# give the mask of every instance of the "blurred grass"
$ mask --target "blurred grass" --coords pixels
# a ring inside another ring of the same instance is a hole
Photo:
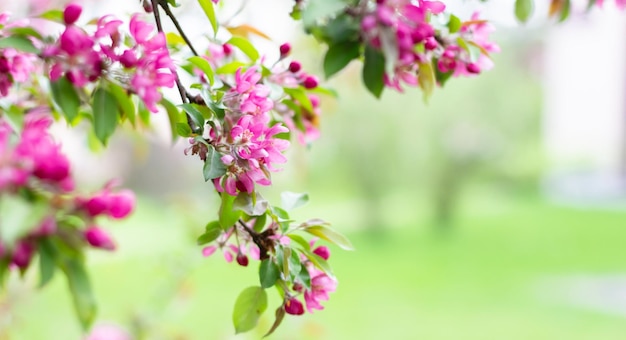
[[[626,212],[619,211],[581,210],[552,205],[538,198],[512,198],[482,194],[474,197],[460,213],[463,218],[454,233],[443,235],[434,233],[425,213],[418,224],[399,226],[392,232],[377,234],[356,231],[349,233],[357,252],[344,252],[334,248],[331,259],[340,281],[339,289],[326,304],[327,310],[300,318],[290,316],[272,339],[624,339],[624,317],[591,311],[556,298],[564,292],[545,290],[541,284],[544,279],[585,273],[591,275],[626,273],[624,252]],[[144,203],[134,217],[122,226],[113,228],[121,247],[117,253],[90,257],[96,293],[101,309],[98,319],[115,321],[127,325],[138,312],[150,333],[148,339],[236,339],[230,321],[231,309],[238,291],[256,282],[256,267],[244,268],[225,263],[219,255],[203,260],[198,247],[193,247],[189,224],[191,219],[175,209],[164,210],[158,206]],[[12,288],[11,339],[60,339],[78,339],[80,334],[62,278],[57,276],[51,285],[42,291],[32,292]],[[270,328],[273,311],[270,306],[260,331]],[[278,304],[275,292],[270,291],[272,307]],[[335,204],[322,205],[333,216]],[[259,338],[262,333],[254,333],[247,338]]]

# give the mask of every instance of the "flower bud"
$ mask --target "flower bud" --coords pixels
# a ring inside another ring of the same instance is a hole
[[[437,48],[438,44],[435,38],[433,37],[431,37],[426,39],[425,45],[424,45],[427,50],[433,50]]]
[[[79,18],[82,11],[82,7],[80,5],[76,4],[69,4],[65,9],[63,13],[63,18],[66,25],[71,25],[75,23],[78,19]]]
[[[202,249],[202,253],[204,257],[208,257],[210,256],[216,251],[217,247],[215,246],[207,246]]]
[[[376,24],[377,26],[377,21],[375,16],[371,15],[366,15],[363,19],[361,23],[361,29],[366,32],[368,32],[375,28]]]
[[[325,246],[319,246],[313,250],[313,253],[321,257],[325,260],[328,260],[330,256],[330,253],[329,249]]]
[[[249,261],[248,257],[244,254],[239,252],[236,258],[238,264],[245,267],[248,266]]]
[[[306,77],[303,83],[303,86],[307,89],[313,89],[317,87],[318,85],[318,81],[316,77],[312,76],[307,76],[309,77]]]
[[[475,74],[479,74],[481,71],[480,67],[475,63],[470,63],[466,65],[466,70],[470,73]]]
[[[280,45],[279,49],[280,49],[281,58],[286,56],[290,53],[291,49],[291,47],[289,43],[285,43],[281,45]]]
[[[119,219],[125,218],[127,216],[131,213],[135,205],[135,196],[133,192],[129,190],[122,190],[117,193],[110,196],[109,199],[109,209],[108,207],[109,214],[112,218]]]
[[[11,262],[18,267],[23,269],[28,267],[35,251],[35,247],[30,242],[22,241],[18,242],[14,250]]]
[[[88,243],[93,247],[108,250],[115,250],[116,246],[111,238],[105,231],[100,228],[96,226],[91,226],[84,232],[84,236]]]
[[[223,53],[226,55],[224,56],[229,56],[231,55],[233,50],[231,45],[229,44],[224,44],[222,45]]]
[[[301,70],[301,64],[297,61],[293,61],[289,64],[289,68],[290,72],[295,73]]]
[[[142,4],[143,8],[146,13],[152,13],[153,11],[153,9],[152,4],[150,0],[143,0]]]
[[[106,193],[99,193],[86,201],[86,202],[82,204],[82,207],[90,217],[94,217],[99,215],[105,212],[108,208],[108,203],[109,201]]]
[[[297,299],[294,298],[290,298],[286,300],[284,304],[285,312],[292,315],[300,315],[304,314],[304,307],[302,303]]]

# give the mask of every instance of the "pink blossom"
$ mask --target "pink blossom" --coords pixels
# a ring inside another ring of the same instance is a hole
[[[24,240],[18,242],[13,250],[12,258],[11,263],[19,268],[27,268],[36,250],[35,245],[31,242]]]
[[[96,226],[91,226],[84,231],[84,236],[88,243],[93,247],[111,251],[115,250],[116,246],[111,237],[102,229]]]
[[[308,267],[311,278],[311,287],[303,293],[307,311],[312,314],[314,309],[321,310],[324,308],[320,303],[320,301],[325,301],[329,299],[329,295],[328,294],[335,291],[337,286],[337,281],[324,273],[310,266]]]
[[[91,217],[95,217],[101,215],[107,215],[115,219],[121,219],[127,217],[134,209],[136,199],[134,193],[129,190],[122,190],[118,192],[111,192],[111,188],[107,186],[101,191],[95,194],[91,197],[87,199],[79,198],[77,202],[78,207],[82,209]]]

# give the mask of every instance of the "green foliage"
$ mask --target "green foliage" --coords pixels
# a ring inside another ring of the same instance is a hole
[[[254,286],[245,289],[241,292],[236,301],[235,304],[232,317],[233,322],[237,334],[251,330],[256,326],[261,315],[267,308],[268,303],[267,300],[267,293],[262,287]]]
[[[237,47],[241,51],[253,62],[257,61],[260,57],[259,53],[252,43],[247,39],[239,36],[235,36],[227,41],[227,44]]]
[[[217,35],[219,24],[216,17],[214,6],[213,2],[210,0],[198,0],[198,2],[205,14],[210,23],[213,30],[214,36]]]
[[[259,277],[260,283],[262,288],[269,288],[273,286],[280,277],[280,271],[274,262],[270,259],[266,259],[260,262],[259,269]]]
[[[203,245],[211,242],[218,238],[221,234],[223,230],[219,222],[217,221],[212,221],[207,224],[205,228],[205,232],[201,235],[198,237],[197,242],[198,245]]]
[[[54,102],[58,107],[60,111],[69,123],[73,123],[78,116],[78,113],[80,105],[80,99],[74,86],[68,81],[66,77],[62,77],[54,82],[50,82],[51,95]]]
[[[242,215],[242,211],[233,209],[233,205],[236,198],[235,196],[232,196],[226,193],[223,193],[220,195],[221,199],[221,203],[219,211],[219,222],[223,229],[229,228],[235,224],[239,219]]]
[[[385,85],[383,80],[385,72],[385,58],[381,52],[368,45],[365,49],[363,70],[362,71],[362,79],[369,92],[377,98],[381,97]]]
[[[113,133],[117,127],[119,114],[119,108],[115,96],[110,91],[103,87],[99,87],[94,91],[92,104],[93,116],[93,122],[95,134],[96,136],[103,145],[106,145],[109,138]]]
[[[61,267],[66,275],[76,311],[82,326],[85,330],[89,329],[95,318],[96,314],[96,303],[93,295],[89,278],[84,267],[83,263],[76,259],[67,258],[62,261]]]
[[[534,0],[516,0],[515,5],[515,14],[518,20],[523,23],[527,22],[534,10]]]
[[[309,200],[308,194],[304,193],[296,193],[287,191],[282,193],[281,194],[281,205],[284,210],[289,211],[293,210],[306,204]]]
[[[352,60],[357,59],[360,55],[360,43],[357,41],[346,41],[331,45],[330,45],[325,55],[323,65],[326,78],[329,78],[340,71],[348,65]]]
[[[40,52],[27,37],[18,35],[11,35],[11,36],[0,38],[0,48],[13,48],[19,51],[36,54]]]
[[[350,241],[344,236],[326,225],[328,224],[321,221],[316,221],[311,224],[304,227],[304,231],[321,238],[334,244],[340,247],[345,250],[354,250],[354,248]]]
[[[207,146],[208,152],[207,150],[206,158],[203,169],[203,173],[205,181],[207,181],[218,178],[224,175],[227,171],[226,167],[221,160],[220,153],[216,151],[212,144]]]

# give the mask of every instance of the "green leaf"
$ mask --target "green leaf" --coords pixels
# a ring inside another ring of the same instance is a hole
[[[57,9],[53,9],[45,12],[38,16],[40,18],[60,23],[64,23],[64,19],[63,18],[64,16],[63,11]]]
[[[305,228],[304,231],[328,241],[339,246],[340,247],[345,250],[354,250],[353,246],[349,240],[344,236],[336,231],[327,226],[323,225],[313,225]]]
[[[209,145],[207,153],[206,158],[203,169],[203,173],[205,181],[208,181],[223,176],[227,170],[221,159],[221,154],[211,145]]]
[[[214,37],[217,33],[218,29],[218,22],[216,16],[213,2],[210,0],[198,0],[198,2],[202,8],[206,16],[210,22],[214,33]]]
[[[515,14],[517,18],[520,22],[525,23],[529,19],[533,12],[534,8],[534,0],[516,0],[515,5]]]
[[[242,211],[250,216],[257,216],[264,215],[269,207],[269,202],[261,197],[260,193],[255,193],[256,199],[253,200],[253,196],[245,192],[240,192],[234,202],[233,209]]]
[[[334,275],[331,268],[327,262],[326,260],[310,251],[299,249],[297,250],[302,253],[314,266],[321,270],[330,277],[334,279]]]
[[[54,82],[50,81],[50,87],[53,101],[57,105],[61,112],[69,123],[72,123],[78,115],[80,104],[80,99],[74,86],[68,81],[66,77],[62,77]]]
[[[292,97],[299,102],[300,105],[306,110],[310,112],[313,112],[313,107],[312,103],[306,93],[302,88],[284,88],[285,93]]]
[[[267,218],[267,214],[264,214],[257,217],[256,216],[255,222],[253,226],[253,229],[258,232],[261,232],[265,226]]]
[[[191,104],[188,103],[180,105],[180,106],[189,116],[196,126],[197,126],[201,129],[196,133],[201,134],[204,129],[205,121],[204,117],[202,113],[195,104]]]
[[[259,58],[259,53],[256,49],[248,39],[241,37],[235,36],[226,42],[229,44],[238,48],[253,62],[257,61]]]
[[[291,247],[290,250],[288,261],[289,268],[290,278],[295,279],[299,274],[301,270],[302,266],[300,258],[297,252],[295,251],[291,251]]]
[[[31,27],[13,27],[8,29],[8,31],[12,33],[12,35],[25,36],[30,36],[40,40],[44,39],[43,38],[41,34],[38,31]]]
[[[215,78],[213,69],[208,61],[204,58],[198,56],[194,56],[190,58],[187,60],[204,72],[211,86],[213,86],[214,82],[215,82],[214,78]]]
[[[287,191],[281,193],[281,207],[287,211],[290,211],[301,206],[305,205],[309,200],[308,194],[304,193],[296,193]]]
[[[107,141],[116,129],[119,115],[119,108],[115,96],[107,90],[101,87],[99,87],[94,93],[92,106],[94,118],[94,129],[96,136],[101,142],[105,146]]]
[[[288,234],[287,236],[293,241],[299,244],[303,249],[311,251],[310,250],[310,244],[301,236],[293,234]]]
[[[226,230],[232,226],[238,221],[242,214],[242,210],[234,210],[233,207],[234,201],[236,197],[230,195],[226,193],[221,193],[221,203],[219,211],[219,222],[223,229]]]
[[[38,243],[39,260],[40,270],[40,279],[39,288],[44,287],[53,278],[56,268],[56,259],[57,255],[54,247],[48,239],[41,239]]]
[[[205,232],[201,235],[198,237],[197,242],[198,245],[203,245],[211,242],[218,238],[221,234],[223,230],[222,229],[220,223],[217,221],[212,221],[207,224],[205,228]]]
[[[191,129],[187,123],[183,123],[179,122],[180,123],[176,123],[175,127],[176,131],[177,134],[182,137],[189,137],[193,135],[193,133]]]
[[[247,288],[242,291],[236,300],[232,317],[235,328],[237,334],[251,330],[256,326],[261,315],[267,309],[267,293],[262,287],[255,286]]]
[[[216,74],[233,74],[239,69],[244,67],[248,65],[249,64],[239,61],[234,61],[217,68],[215,71]],[[242,72],[244,71],[243,69]]]
[[[39,51],[28,38],[21,36],[17,35],[13,35],[4,38],[0,38],[0,48],[13,48],[20,51],[29,53],[38,54]]]
[[[272,326],[268,332],[263,336],[264,338],[270,335],[279,327],[283,320],[286,313],[285,309],[283,305],[282,305],[276,309],[275,314],[275,320]]]
[[[280,277],[280,271],[274,262],[270,259],[266,259],[261,262],[259,268],[259,276],[261,287],[265,288],[269,288],[273,286]]]
[[[96,316],[96,305],[91,288],[91,285],[83,264],[75,259],[67,259],[63,264],[62,268],[67,277],[69,286],[73,299],[76,312],[79,319],[84,330],[89,329]]]
[[[331,45],[325,55],[323,64],[325,77],[328,78],[345,68],[350,62],[360,56],[360,44],[356,41],[346,41],[337,44]]]
[[[128,118],[132,125],[134,126],[136,122],[136,107],[127,91],[119,85],[110,82],[107,83],[107,87],[110,92],[115,98],[117,102],[119,108],[125,117]]]
[[[178,107],[163,97],[160,102],[160,105],[164,107],[167,113],[170,126],[170,130],[172,138],[172,141],[176,141],[178,136],[179,136],[178,131],[177,125],[181,120],[181,112]]]
[[[300,281],[306,289],[310,289],[311,283],[311,279],[310,274],[306,266],[302,266],[301,270],[300,271],[297,276],[298,281]]]
[[[432,62],[427,62],[419,64],[418,79],[418,83],[423,92],[424,101],[427,102],[431,96],[435,88],[436,84],[436,79],[434,70]]]
[[[571,1],[569,0],[564,0],[562,5],[561,12],[559,18],[559,22],[563,22],[564,21],[569,17],[571,9]]]
[[[381,52],[368,45],[365,50],[364,58],[364,62],[362,74],[363,81],[369,92],[373,94],[376,98],[380,98],[384,89],[385,58]]]
[[[24,123],[24,108],[20,108],[19,106],[15,105],[11,105],[8,109],[0,108],[0,112],[2,112],[2,116],[5,120],[10,126],[12,130],[19,134],[22,132]]]
[[[462,26],[462,22],[461,21],[458,17],[454,15],[450,15],[450,17],[449,21],[447,25],[450,34],[455,33],[459,31]]]
[[[304,9],[301,14],[302,20],[306,28],[314,25],[317,21],[334,15],[338,13],[342,10],[347,6],[347,2],[344,0],[318,0],[314,1],[310,1]]]

